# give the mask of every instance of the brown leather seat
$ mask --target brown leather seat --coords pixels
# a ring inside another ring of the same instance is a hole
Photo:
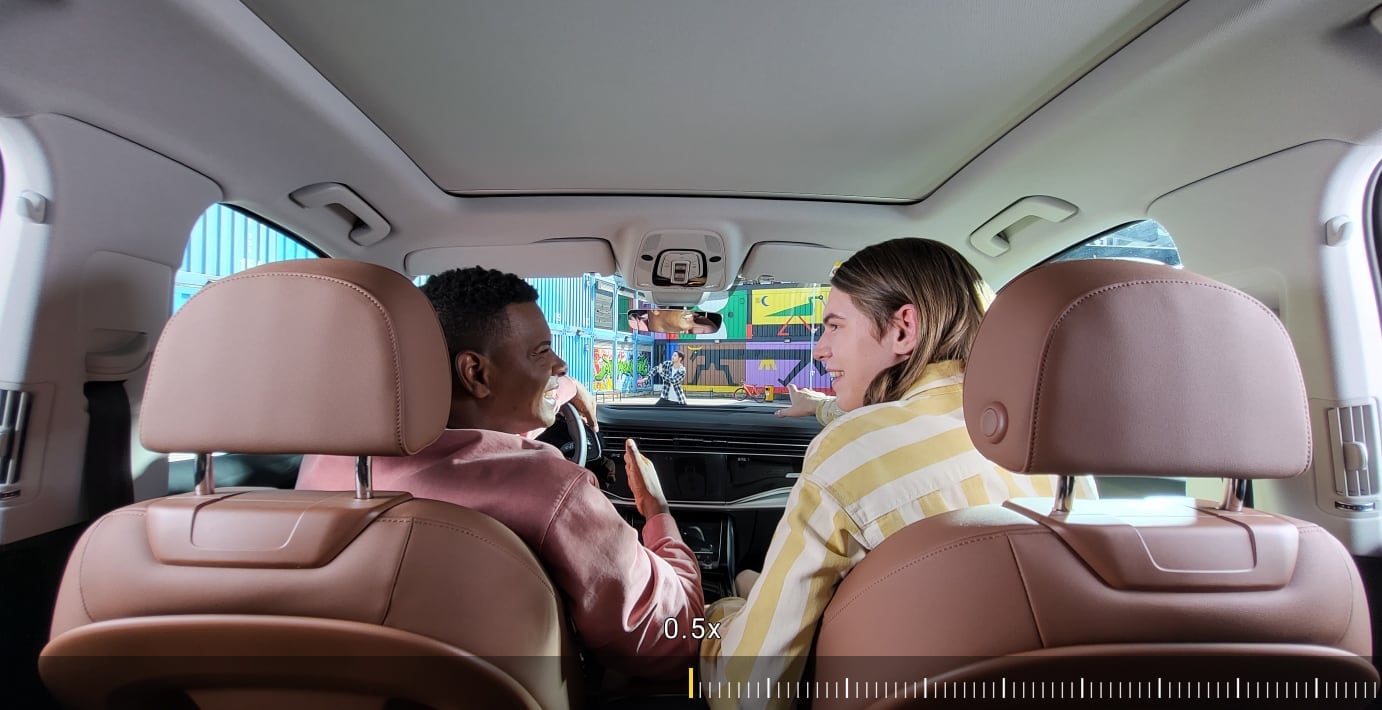
[[[433,707],[566,708],[580,687],[559,594],[532,553],[515,534],[488,516],[449,504],[389,492],[353,493],[251,489],[205,490],[144,502],[114,511],[92,524],[73,552],[59,593],[50,642],[39,659],[43,679],[69,707],[381,707],[399,701]],[[306,260],[261,266],[208,285],[170,320],[154,354],[142,409],[141,440],[153,451],[338,454],[364,457],[410,455],[434,441],[444,429],[449,407],[450,369],[441,330],[430,304],[406,278],[381,266],[338,260]]]
[[[902,529],[873,551],[843,580],[823,618],[815,655],[816,708],[896,707],[941,697],[1190,698],[1251,701],[1265,697],[1330,698],[1376,692],[1368,607],[1354,561],[1339,541],[1315,524],[1241,507],[1241,486],[1230,484],[1227,504],[1179,499],[1065,501],[1071,512],[1054,512],[1052,499],[1022,500],[946,513]],[[1016,279],[999,295],[980,328],[967,369],[963,408],[971,437],[983,455],[1014,472],[1263,479],[1293,477],[1309,467],[1312,444],[1305,389],[1291,342],[1275,315],[1245,294],[1198,275],[1166,267],[1131,262],[1087,261],[1044,265]],[[852,692],[847,699],[836,685],[848,679]]]

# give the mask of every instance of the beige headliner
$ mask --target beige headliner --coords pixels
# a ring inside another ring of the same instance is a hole
[[[1289,147],[1318,140],[1376,144],[1382,134],[1382,39],[1366,20],[1376,0],[1193,0],[1182,5],[990,144],[1003,123],[986,124],[982,137],[954,147],[955,163],[918,166],[921,182],[951,173],[963,157],[979,153],[924,200],[911,205],[679,196],[521,196],[455,197],[438,188],[399,145],[243,4],[221,0],[143,0],[137,6],[98,0],[0,2],[0,116],[60,113],[98,126],[204,173],[222,188],[224,197],[301,234],[332,255],[362,259],[405,271],[411,253],[453,246],[455,255],[502,253],[531,276],[633,264],[641,237],[654,229],[705,229],[724,235],[729,262],[741,265],[754,243],[801,243],[846,251],[896,236],[931,236],[959,246],[995,285],[1080,239],[1147,215],[1148,204],[1182,186]],[[837,131],[827,141],[795,135],[799,110],[760,146],[705,140],[667,160],[638,162],[634,152],[592,150],[560,167],[591,184],[647,185],[645,180],[605,178],[634,170],[697,189],[913,194],[884,156],[846,151],[871,130]],[[992,259],[968,247],[967,236],[1007,206],[1029,195],[1051,195],[1078,207],[1075,217],[1023,231],[1008,253]],[[390,222],[391,234],[370,247],[356,245],[346,237],[352,225],[329,211],[304,209],[287,198],[295,189],[321,182],[347,183]],[[829,112],[838,98],[869,90],[882,107],[927,105],[924,85],[873,87],[864,79],[832,72],[833,82],[809,81],[821,111]],[[745,83],[723,101],[701,90],[707,113],[743,119],[710,121],[692,128],[769,133],[754,117],[779,114]],[[830,36],[829,60],[845,65],[869,53],[877,37],[861,34],[862,19],[831,19],[855,31]],[[971,68],[986,43],[951,43],[946,85],[990,89]],[[574,94],[606,95],[618,89],[593,76],[565,86],[527,84],[518,105]],[[1031,97],[1046,94],[1079,71],[1050,70],[1032,93],[1010,92],[1004,122],[1020,119]],[[510,174],[534,189],[554,186],[521,151],[487,186]],[[362,54],[408,53],[412,40],[380,32],[354,42]],[[675,95],[726,77],[687,65],[664,92]],[[592,249],[589,263],[540,243],[552,239],[597,239],[610,249]],[[855,4],[899,17],[968,4],[902,3],[888,6]],[[977,6],[995,26],[1009,27],[1025,2]],[[824,176],[790,173],[764,156],[797,153]],[[526,27],[554,33],[547,20],[527,18],[519,5],[507,17],[518,37]],[[572,105],[617,119],[621,105],[566,98]],[[768,57],[783,41],[764,30],[748,56]],[[484,75],[493,81],[540,75],[532,70],[506,66]],[[443,67],[393,80],[438,87]],[[820,278],[784,263],[770,265],[778,279]],[[620,71],[670,66],[641,52]],[[721,157],[711,173],[697,174],[701,150]],[[559,45],[552,51],[587,51],[601,58],[616,48]],[[1177,234],[1176,239],[1212,249],[1213,235]],[[850,120],[872,120],[887,112],[859,105]],[[670,1],[647,13],[699,13]],[[914,149],[940,150],[919,127]],[[719,174],[737,180],[726,188],[700,185]],[[1039,3],[1066,18],[1073,3]],[[804,11],[785,23],[801,30],[809,20]],[[789,182],[760,186],[773,171]],[[573,36],[596,36],[599,28],[572,29]],[[471,146],[478,161],[496,147]],[[535,61],[542,48],[527,45],[526,61]],[[1042,23],[1027,23],[1040,46]],[[871,159],[882,172],[859,175]],[[827,59],[799,57],[819,70]],[[674,105],[643,109],[645,119]],[[417,5],[389,3],[391,13]],[[906,142],[889,134],[878,145]],[[519,135],[518,125],[498,134]]]

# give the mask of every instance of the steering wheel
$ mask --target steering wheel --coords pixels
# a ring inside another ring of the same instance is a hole
[[[566,458],[579,466],[584,467],[587,462],[600,458],[603,454],[600,437],[593,432],[580,416],[574,405],[568,402],[559,409],[556,422],[536,438],[557,448]]]

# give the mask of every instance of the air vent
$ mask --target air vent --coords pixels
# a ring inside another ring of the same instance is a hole
[[[4,500],[9,492],[2,488],[18,484],[24,437],[26,430],[31,401],[31,396],[28,392],[0,389],[0,500]]]
[[[1378,441],[1376,415],[1374,405],[1365,404],[1326,409],[1326,416],[1333,456],[1333,466],[1336,494],[1352,497],[1374,496],[1379,494],[1378,467],[1375,447]]]
[[[623,451],[625,438],[633,438],[644,453],[676,453],[681,454],[696,453],[762,457],[782,457],[803,460],[812,436],[784,440],[779,432],[772,434],[769,441],[760,436],[721,432],[674,432],[660,431],[654,432],[627,430],[606,425],[601,430],[605,451]]]

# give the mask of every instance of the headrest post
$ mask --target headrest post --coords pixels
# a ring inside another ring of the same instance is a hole
[[[367,456],[358,456],[356,459],[356,491],[355,498],[359,500],[368,500],[373,498],[372,481],[372,470],[371,457]]]
[[[201,453],[196,455],[196,460],[194,476],[194,494],[201,496],[210,495],[215,492],[212,455],[208,453]]]
[[[1218,509],[1231,512],[1239,512],[1243,509],[1249,486],[1249,479],[1225,479],[1225,487],[1224,498]]]
[[[1054,499],[1051,514],[1062,513],[1070,513],[1072,508],[1076,487],[1076,476],[1064,475],[1059,477]]]

